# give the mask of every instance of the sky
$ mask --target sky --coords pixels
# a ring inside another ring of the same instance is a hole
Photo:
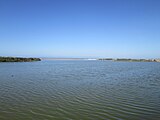
[[[34,57],[78,57],[99,58],[103,57],[116,58],[160,58],[160,0],[0,0],[0,56],[11,56]]]

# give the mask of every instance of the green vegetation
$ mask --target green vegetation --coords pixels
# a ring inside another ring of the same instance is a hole
[[[156,62],[154,60],[148,59],[117,59],[114,61],[123,61],[136,62]]]
[[[131,62],[160,62],[160,59],[132,59],[120,58],[116,59],[110,58],[101,58],[97,60],[107,60],[118,61]]]
[[[41,59],[39,58],[28,58],[14,57],[0,57],[0,62],[28,62],[37,61],[41,61]]]

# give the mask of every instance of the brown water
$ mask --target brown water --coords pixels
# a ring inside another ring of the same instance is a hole
[[[0,63],[0,120],[111,120],[160,120],[160,63],[148,62],[118,62],[96,61],[42,61],[40,62],[16,63]]]

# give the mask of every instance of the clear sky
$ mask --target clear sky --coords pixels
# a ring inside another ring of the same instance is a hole
[[[118,58],[116,57],[137,58],[160,58],[160,0],[0,0],[0,56],[10,56],[53,57],[111,57]]]

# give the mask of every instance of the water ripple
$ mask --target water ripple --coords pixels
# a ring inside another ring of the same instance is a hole
[[[150,120],[160,120],[160,94],[160,64],[150,63],[140,63],[116,62],[94,61],[44,61],[36,63],[31,63],[11,64],[0,64],[0,119],[5,120],[12,118],[12,120],[30,119],[37,120],[35,119],[42,120],[46,119],[49,120],[107,120],[129,120],[133,119]]]

